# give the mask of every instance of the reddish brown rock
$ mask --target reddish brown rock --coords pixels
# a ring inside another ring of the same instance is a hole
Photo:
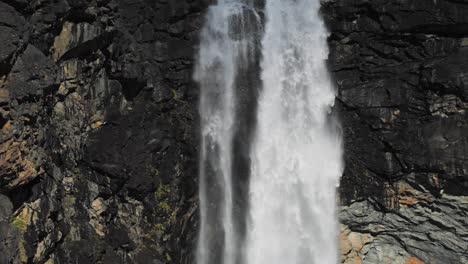
[[[410,257],[410,259],[409,257],[405,263],[406,264],[424,264],[424,262],[415,257]]]

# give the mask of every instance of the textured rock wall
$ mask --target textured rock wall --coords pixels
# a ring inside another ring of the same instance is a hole
[[[91,1],[75,0],[44,1],[40,0],[5,0],[0,3],[0,263],[191,263],[192,245],[196,232],[197,182],[197,89],[191,78],[193,61],[201,15],[207,3],[201,0],[95,0]]]
[[[397,264],[420,263],[468,263],[468,112],[468,2],[444,0],[431,1],[411,0],[338,0],[325,2],[323,12],[332,33],[329,40],[331,49],[330,68],[336,80],[339,93],[337,104],[343,125],[346,168],[340,188],[343,205],[340,214],[342,223],[341,246],[344,263],[388,263]]]

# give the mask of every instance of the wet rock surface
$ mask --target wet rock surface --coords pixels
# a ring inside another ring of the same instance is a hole
[[[342,224],[342,245],[343,263],[467,263],[468,237],[467,209],[468,183],[468,137],[466,84],[468,51],[467,43],[468,2],[443,0],[433,1],[341,1],[325,1],[322,10],[331,34],[329,41],[331,50],[329,64],[338,86],[337,108],[343,125],[346,167],[340,188],[340,194],[343,205],[340,212]],[[367,241],[351,245],[356,236],[365,236]]]

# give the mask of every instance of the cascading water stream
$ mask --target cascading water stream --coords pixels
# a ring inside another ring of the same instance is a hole
[[[201,85],[200,104],[201,128],[200,175],[200,211],[201,219],[197,253],[197,264],[332,264],[338,262],[337,243],[337,221],[335,213],[336,189],[342,171],[341,152],[341,143],[329,113],[336,97],[326,67],[328,52],[326,39],[327,33],[319,15],[320,0],[266,0],[265,13],[265,30],[261,44],[261,67],[257,63],[259,59],[256,52],[260,46],[257,40],[262,22],[256,10],[255,0],[220,0],[209,8],[205,25],[202,31],[199,56],[194,77]],[[249,144],[249,139],[241,137],[249,134],[245,110],[254,112],[257,107],[243,107],[245,94],[256,94],[258,86],[262,86],[258,106],[256,130],[250,148],[250,160],[241,164],[250,168],[249,206],[239,206],[244,194],[238,191],[245,170],[239,170],[239,160],[245,160],[249,153],[239,153],[239,142],[243,140]],[[247,216],[239,213],[238,207],[248,207]],[[247,218],[248,225],[239,225],[239,218]],[[257,79],[251,76],[261,77],[262,85],[248,79]]]
[[[204,27],[202,31],[198,62],[195,73],[195,78],[201,85],[200,105],[201,127],[200,180],[200,203],[201,225],[197,253],[197,263],[204,264],[236,264],[240,262],[241,255],[240,248],[240,229],[234,218],[234,201],[233,172],[237,170],[233,167],[234,159],[233,155],[234,149],[233,145],[236,128],[238,125],[236,91],[243,82],[242,78],[255,56],[255,36],[252,32],[255,25],[260,24],[260,19],[253,8],[253,0],[219,0],[217,4],[210,7]]]
[[[336,189],[342,172],[341,141],[330,121],[329,112],[334,103],[335,93],[327,72],[326,61],[328,56],[327,33],[319,14],[320,0],[267,0],[265,12],[266,20],[265,33],[262,43],[263,57],[261,78],[263,82],[263,88],[258,107],[257,131],[251,151],[252,169],[250,188],[250,222],[246,247],[248,264],[331,264],[338,263],[337,241],[338,225],[335,213],[336,205]]]

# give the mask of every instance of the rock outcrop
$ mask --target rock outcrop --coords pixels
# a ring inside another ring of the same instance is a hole
[[[468,31],[468,2],[443,0],[431,1],[402,0],[397,1],[338,0],[324,2],[323,13],[331,32],[329,40],[331,51],[329,64],[338,86],[337,108],[343,125],[346,167],[339,192],[343,203],[340,213],[342,224],[342,245],[343,263],[390,263],[395,264],[418,263],[468,263],[468,207],[468,125],[467,121]]]

